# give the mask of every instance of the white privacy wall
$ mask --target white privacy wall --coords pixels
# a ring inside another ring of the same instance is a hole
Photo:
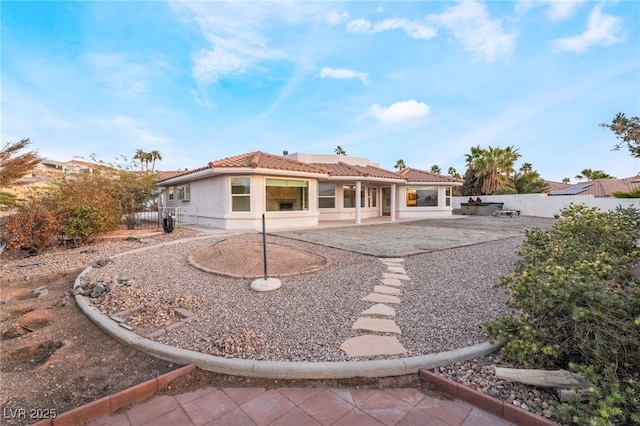
[[[517,194],[515,195],[506,195],[480,196],[482,202],[500,202],[504,203],[503,209],[508,210],[519,210],[521,215],[541,217],[553,217],[563,209],[571,204],[583,204],[589,207],[596,207],[603,211],[610,210],[615,210],[617,206],[628,207],[633,206],[640,209],[640,199],[624,199],[601,197],[594,197],[591,195],[577,195],[549,196],[545,194]],[[467,196],[458,196],[453,198],[453,209],[461,209],[461,203],[466,203],[469,197]]]

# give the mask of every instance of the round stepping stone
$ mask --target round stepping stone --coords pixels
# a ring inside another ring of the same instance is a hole
[[[374,293],[377,293],[391,295],[395,295],[393,296],[400,294],[401,291],[397,288],[384,286],[378,286],[378,285],[374,287]]]
[[[259,279],[255,280],[251,283],[250,287],[252,290],[262,292],[275,290],[281,287],[281,281],[276,278],[267,278],[266,281],[263,277]]]
[[[360,315],[379,316],[384,316],[388,317],[395,318],[395,311],[392,307],[382,304],[377,304],[360,313]]]
[[[382,333],[389,333],[402,334],[399,327],[394,320],[388,319],[384,319],[363,317],[358,319],[353,325],[351,329],[354,330],[359,330],[375,332]]]
[[[351,338],[347,340],[340,346],[340,350],[346,353],[350,358],[365,357],[380,355],[398,355],[406,353],[407,351],[398,340],[395,336],[364,335]]]
[[[362,300],[370,302],[379,303],[398,304],[402,301],[398,297],[390,295],[386,295],[377,293],[371,293],[362,299]]]

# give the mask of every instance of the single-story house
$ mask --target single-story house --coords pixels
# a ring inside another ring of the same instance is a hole
[[[299,153],[276,155],[260,152],[252,152],[211,162],[206,166],[164,178],[156,183],[161,192],[160,203],[161,208],[188,208],[196,218],[198,225],[226,229],[260,229],[263,213],[270,229],[299,228],[317,226],[320,221],[350,221],[359,225],[364,218],[388,216],[389,220],[445,217],[452,215],[452,187],[462,185],[463,180],[407,167],[399,172],[385,170],[363,158],[340,155],[320,155]]]
[[[640,190],[640,176],[634,176],[629,178],[619,179],[612,178],[606,179],[597,179],[585,182],[581,182],[562,188],[549,191],[548,195],[552,196],[557,195],[591,195],[595,197],[612,197],[616,193],[628,193]]]

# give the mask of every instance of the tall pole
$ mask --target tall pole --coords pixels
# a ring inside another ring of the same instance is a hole
[[[264,279],[266,280],[268,279],[267,268],[267,262],[266,241],[266,234],[265,219],[265,215],[263,212],[262,216],[263,246],[263,252],[264,274]]]

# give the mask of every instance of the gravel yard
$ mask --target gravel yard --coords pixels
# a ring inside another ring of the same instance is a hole
[[[326,258],[329,266],[317,272],[282,278],[282,287],[274,292],[258,293],[249,289],[250,279],[224,277],[197,269],[187,261],[188,255],[198,248],[224,240],[229,242],[260,241],[260,234],[227,234],[219,232],[205,238],[168,245],[161,244],[204,235],[200,232],[179,227],[173,234],[157,233],[144,243],[125,240],[126,235],[101,240],[75,249],[47,252],[35,257],[23,258],[15,254],[3,253],[1,268],[3,282],[9,279],[25,279],[48,272],[81,268],[112,256],[113,262],[98,262],[105,265],[94,269],[86,277],[91,280],[121,277],[128,277],[126,285],[116,285],[108,295],[95,299],[99,308],[108,315],[147,303],[147,308],[126,318],[137,334],[145,335],[176,320],[174,308],[182,308],[195,313],[196,319],[154,340],[176,346],[229,357],[289,361],[343,361],[349,359],[338,348],[348,338],[358,335],[350,327],[371,303],[360,300],[374,290],[386,268],[376,257],[275,235],[268,236],[268,241],[310,251]],[[486,340],[481,324],[508,313],[504,291],[494,287],[500,276],[513,270],[523,235],[513,235],[513,227],[540,226],[540,220],[521,218],[517,222],[505,222],[510,232],[499,237],[500,220],[496,220],[497,228],[494,240],[465,246],[428,251],[407,256],[404,265],[411,280],[402,287],[395,320],[402,332],[398,338],[409,352],[403,356],[414,356],[464,347]],[[496,380],[492,373],[494,365],[509,366],[498,356],[490,356],[438,369],[441,374],[519,405],[524,404],[539,413],[555,403],[551,395],[523,385]],[[113,255],[141,248],[150,249],[117,256]],[[480,219],[485,235],[490,222]],[[458,227],[464,221],[453,220]]]

